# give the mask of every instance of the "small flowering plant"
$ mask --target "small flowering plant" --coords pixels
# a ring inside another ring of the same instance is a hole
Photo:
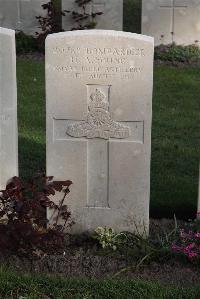
[[[99,242],[103,249],[104,249],[108,248],[113,250],[116,251],[118,247],[123,241],[124,237],[125,239],[125,234],[121,233],[115,233],[114,229],[113,229],[110,227],[98,227],[95,231],[96,235],[95,237]]]
[[[196,261],[200,259],[200,212],[197,213],[197,218],[193,221],[190,220],[188,224],[183,228],[181,228],[178,232],[178,236],[176,242],[173,243],[171,248],[173,252],[184,255],[192,261]]]

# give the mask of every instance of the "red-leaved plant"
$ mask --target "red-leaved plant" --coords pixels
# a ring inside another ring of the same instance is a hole
[[[62,181],[54,181],[52,177],[48,177],[43,174],[39,174],[28,182],[27,183],[18,177],[13,177],[7,184],[6,189],[0,191],[0,252],[4,254],[10,253],[21,254],[45,253],[62,252],[64,244],[65,231],[73,225],[70,211],[65,203],[66,195],[70,192],[69,188],[72,183],[70,180]],[[50,198],[59,192],[63,195],[58,205]],[[46,208],[52,209],[51,223],[48,226],[48,222],[46,214]]]

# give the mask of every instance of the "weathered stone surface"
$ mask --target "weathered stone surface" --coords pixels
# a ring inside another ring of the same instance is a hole
[[[181,44],[185,45],[192,44],[196,44],[200,45],[200,0],[142,0],[143,3],[142,8],[142,33],[148,35],[155,37],[155,45],[164,44],[171,44],[173,41],[177,44]]]
[[[96,29],[118,30],[122,30],[123,28],[123,0],[92,0],[94,1],[89,4],[87,4],[87,12],[91,14],[91,12],[103,12],[103,15],[99,16],[96,17],[97,24]],[[77,11],[77,5],[76,5],[74,0],[62,0],[62,10],[68,10],[72,11],[73,10]],[[71,17],[71,16],[67,14],[67,15],[63,17],[63,21],[62,22],[64,31],[65,30],[71,30],[71,28],[75,26],[74,22]]]
[[[0,26],[8,28],[15,30],[23,31],[25,33],[29,35],[35,35],[35,32],[38,31],[38,20],[37,22],[36,16],[42,15],[46,14],[41,5],[48,2],[45,0],[0,0]]]
[[[0,189],[6,188],[5,187],[7,180],[14,176],[18,174],[18,149],[17,142],[18,144],[17,125],[17,100],[16,77],[16,65],[15,42],[15,32],[11,30],[0,27]]]
[[[47,106],[47,175],[54,175],[56,179],[71,179],[73,183],[68,203],[75,221],[74,232],[78,232],[94,230],[97,226],[106,226],[111,227],[118,231],[136,231],[136,226],[139,232],[148,231],[149,219],[149,197],[151,134],[153,66],[153,38],[129,33],[96,30],[68,32],[50,35],[46,42],[46,84]]]

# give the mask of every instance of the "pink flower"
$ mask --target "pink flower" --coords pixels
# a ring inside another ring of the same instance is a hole
[[[171,247],[174,252],[180,252],[181,251],[181,247],[177,246],[176,244],[172,244],[172,247]]]
[[[199,217],[200,217],[200,211],[197,211],[196,216]]]
[[[192,243],[190,244],[184,248],[183,252],[186,254],[190,253],[191,252],[191,248],[192,249],[196,246],[194,245],[196,244]]]
[[[197,256],[197,253],[193,252],[190,252],[188,255],[189,258],[193,258]]]
[[[194,245],[196,244],[192,243],[187,246],[188,250],[190,250],[194,248],[196,246]]]
[[[194,248],[195,244],[193,243],[189,244],[187,247],[189,250],[193,248]]]
[[[196,238],[200,238],[200,232],[197,232],[195,235]]]

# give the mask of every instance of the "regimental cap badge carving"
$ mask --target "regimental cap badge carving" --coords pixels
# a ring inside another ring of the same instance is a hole
[[[67,131],[66,133],[70,136],[78,138],[78,137],[95,138],[109,139],[110,138],[116,138],[120,139],[127,138],[131,135],[131,131],[129,127],[124,125],[117,122],[112,119],[109,110],[109,104],[106,100],[106,96],[103,92],[97,89],[90,96],[90,102],[88,106],[88,111],[87,120],[79,123],[75,123],[71,124],[67,127]]]
[[[95,92],[91,94],[90,98],[91,100],[89,104],[88,109],[89,111],[93,109],[94,108],[101,108],[108,111],[109,107],[108,101],[107,103],[106,100],[106,96],[99,90],[97,88]]]

